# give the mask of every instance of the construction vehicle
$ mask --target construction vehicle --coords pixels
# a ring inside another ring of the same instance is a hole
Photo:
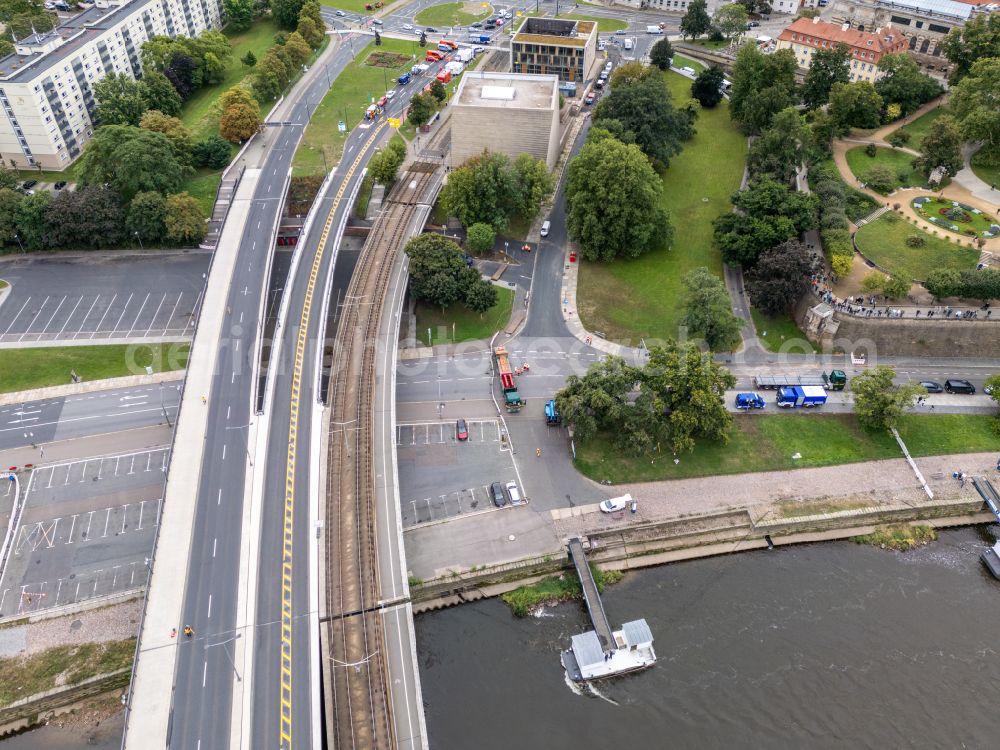
[[[556,403],[553,398],[545,403],[544,411],[547,425],[557,425],[561,422],[561,417],[556,407]]]
[[[776,401],[777,406],[784,408],[808,408],[820,406],[826,403],[827,397],[825,388],[821,386],[793,386],[778,389]]]
[[[524,403],[519,395],[510,363],[509,356],[504,346],[497,346],[495,350],[495,359],[504,398],[504,405],[507,411],[511,413],[519,412]]]
[[[778,389],[786,387],[803,386],[819,386],[828,390],[839,391],[844,390],[847,382],[847,375],[841,370],[832,370],[828,373],[824,372],[819,375],[790,375],[768,376],[754,376],[754,382],[755,386],[762,389]]]

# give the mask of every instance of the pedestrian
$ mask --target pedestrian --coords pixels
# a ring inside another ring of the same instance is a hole
[[[539,447],[540,448],[536,448],[536,457],[540,457],[541,455],[541,448]]]

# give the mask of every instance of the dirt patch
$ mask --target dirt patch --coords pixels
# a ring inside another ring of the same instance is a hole
[[[401,67],[412,60],[409,56],[390,52],[373,52],[365,59],[365,64],[374,67],[394,69]]]

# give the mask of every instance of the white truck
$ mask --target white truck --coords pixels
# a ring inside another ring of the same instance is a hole
[[[626,38],[623,43],[624,50],[629,51],[633,49],[634,45],[633,40],[629,38]]]
[[[455,59],[463,63],[468,63],[473,59],[474,53],[471,48],[461,48],[455,55]]]
[[[664,32],[663,28],[657,25],[647,25],[646,29],[646,33],[656,35],[662,35]]]

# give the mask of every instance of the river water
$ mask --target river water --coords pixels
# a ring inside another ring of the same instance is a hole
[[[417,642],[428,729],[432,750],[492,750],[746,747],[997,748],[1000,736],[991,720],[1000,692],[1000,583],[991,578],[977,557],[991,539],[988,529],[944,530],[939,541],[905,555],[840,541],[683,562],[632,573],[605,592],[604,605],[613,624],[645,616],[653,632],[659,662],[651,669],[598,684],[596,693],[570,689],[559,663],[559,650],[568,647],[570,636],[591,628],[582,602],[572,602],[547,609],[541,616],[517,620],[497,598],[417,617]]]

